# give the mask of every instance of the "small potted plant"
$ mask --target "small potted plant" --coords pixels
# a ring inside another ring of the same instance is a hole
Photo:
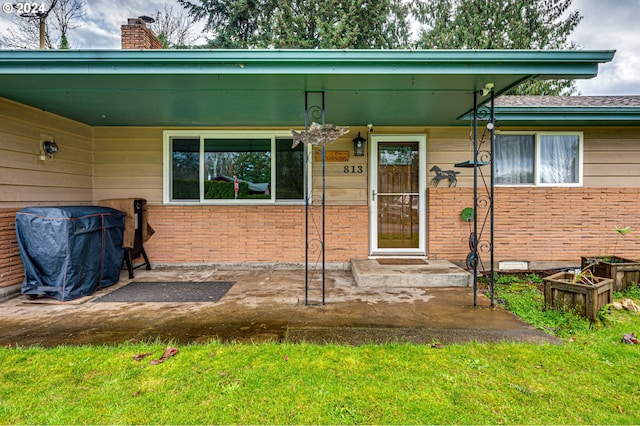
[[[461,217],[463,221],[469,223],[469,249],[470,251],[467,256],[466,263],[467,269],[472,270],[474,269],[477,262],[477,256],[475,244],[477,243],[476,240],[471,223],[474,219],[474,215],[475,213],[474,209],[470,207],[465,207],[461,212]]]
[[[613,291],[624,291],[629,285],[640,282],[640,262],[633,260],[617,256],[616,252],[619,238],[632,232],[630,225],[622,228],[615,227],[616,239],[612,255],[581,257],[581,268],[584,269],[589,266],[594,275],[600,277],[611,278],[613,282]]]

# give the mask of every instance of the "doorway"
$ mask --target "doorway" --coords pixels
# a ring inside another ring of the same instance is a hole
[[[403,255],[426,256],[426,135],[371,135],[370,186],[371,190],[370,217],[371,228],[370,233],[371,255]]]

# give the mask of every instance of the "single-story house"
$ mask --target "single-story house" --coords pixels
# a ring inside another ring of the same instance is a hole
[[[305,182],[311,182],[316,195],[325,181],[326,262],[340,264],[371,256],[422,256],[464,263],[469,251],[469,228],[459,213],[473,204],[473,169],[453,167],[473,156],[469,115],[476,103],[486,105],[483,89],[496,94],[495,203],[495,262],[522,261],[532,268],[579,261],[581,255],[603,254],[614,249],[616,225],[638,227],[640,212],[640,97],[507,97],[502,94],[530,79],[579,79],[596,77],[599,65],[613,60],[614,51],[282,50],[135,50],[109,51],[0,51],[0,287],[20,284],[23,272],[16,243],[14,219],[19,208],[37,205],[93,205],[104,199],[137,197],[147,199],[148,221],[156,231],[145,247],[152,264],[201,265],[220,263],[301,263],[305,261]],[[350,131],[325,147],[325,168],[320,156],[309,152],[310,166],[305,176],[302,143],[293,149],[291,129],[302,130],[313,121],[348,126]],[[235,174],[244,181],[269,185],[267,193],[231,197],[213,189],[215,177]],[[640,258],[639,238],[633,234],[616,243],[617,254]],[[454,173],[457,185],[434,181],[434,166]],[[57,143],[57,153],[44,152],[44,141]],[[355,145],[364,142],[364,152],[354,152]]]

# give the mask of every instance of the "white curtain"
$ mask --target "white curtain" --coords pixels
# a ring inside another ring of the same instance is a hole
[[[495,184],[501,184],[513,185],[522,184],[534,184],[534,135],[497,135],[494,148],[493,159],[495,163]]]
[[[540,135],[540,183],[578,183],[578,167],[579,137],[575,135]]]

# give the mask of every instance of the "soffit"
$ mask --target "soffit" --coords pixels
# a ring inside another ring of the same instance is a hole
[[[614,51],[456,51],[286,50],[178,50],[118,51],[0,51],[0,96],[93,126],[304,126],[305,91],[325,93],[325,122],[353,125],[436,126],[460,125],[459,118],[472,108],[473,92],[492,82],[497,95],[530,78],[591,78],[597,74],[598,64],[611,61]]]

